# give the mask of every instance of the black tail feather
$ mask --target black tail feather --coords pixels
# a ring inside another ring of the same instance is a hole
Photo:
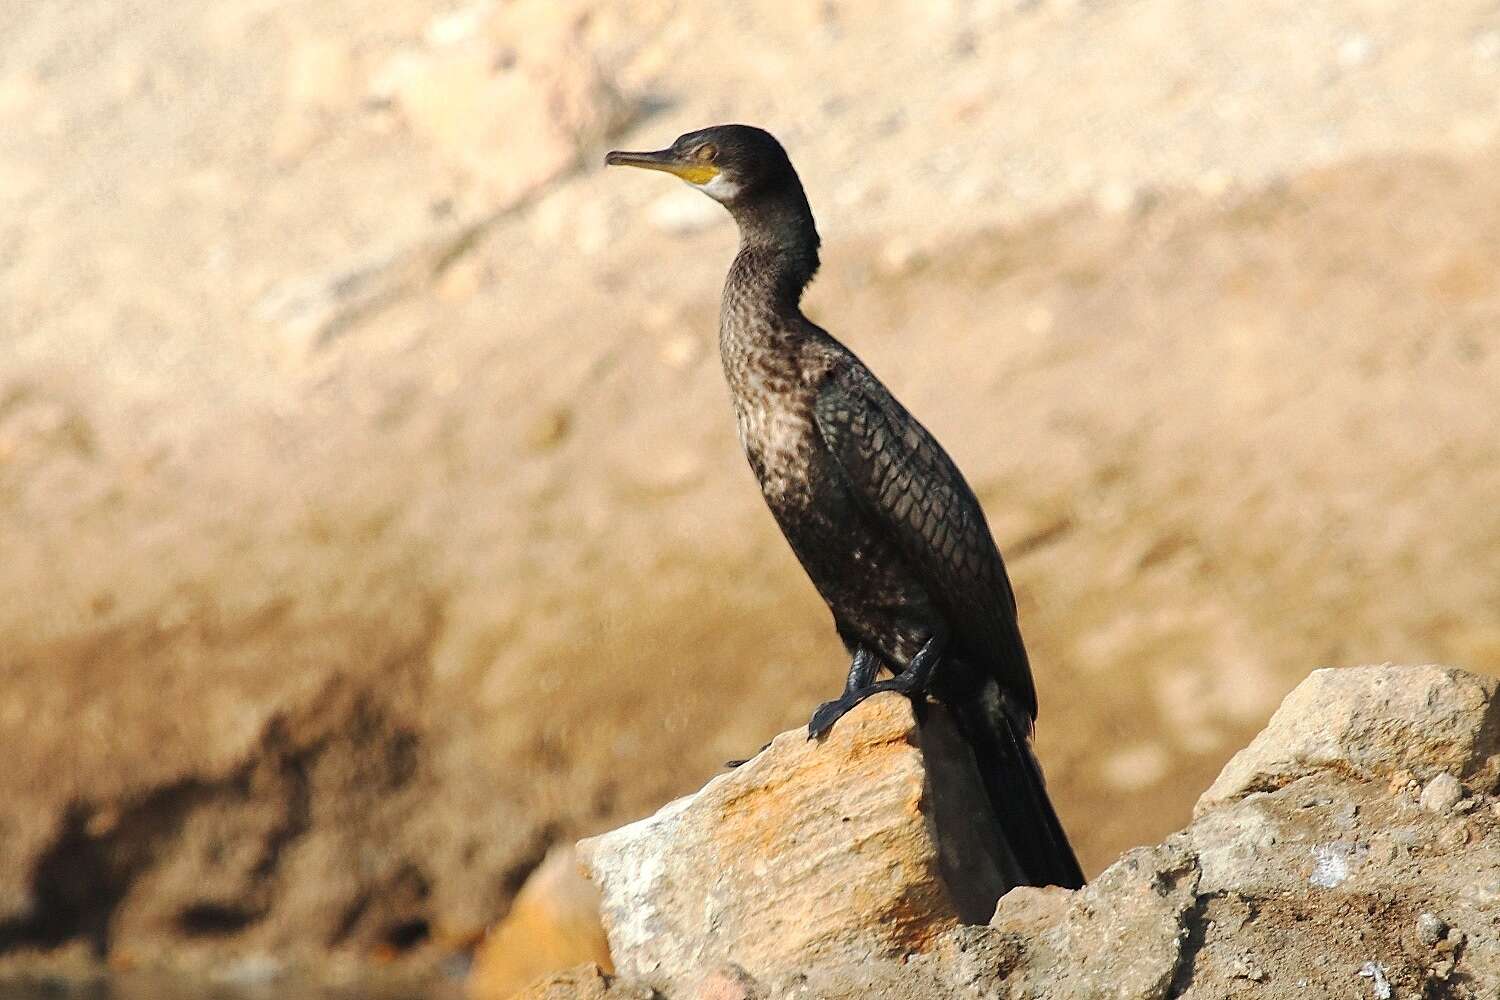
[[[1030,746],[1030,716],[991,687],[985,696],[968,698],[952,706],[960,731],[972,749],[1005,847],[1016,867],[1006,878],[1016,885],[1080,887],[1085,883],[1079,863],[1047,794],[1041,768]]]

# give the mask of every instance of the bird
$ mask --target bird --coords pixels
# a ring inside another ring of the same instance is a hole
[[[976,761],[1002,843],[1003,873],[1010,885],[1080,887],[1085,878],[1047,792],[1032,744],[1038,697],[1019,627],[1015,595],[980,502],[946,450],[849,348],[803,314],[800,299],[820,266],[820,238],[803,185],[780,141],[760,127],[731,123],[685,133],[665,149],[649,152],[611,151],[604,163],[670,173],[726,207],[739,229],[739,246],[721,293],[719,347],[740,442],[776,523],[833,616],[836,631],[851,658],[843,694],[817,707],[808,724],[808,739],[820,739],[851,709],[875,693],[895,690],[922,706],[929,696],[947,707]]]

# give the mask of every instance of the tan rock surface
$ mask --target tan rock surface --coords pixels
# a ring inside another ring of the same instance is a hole
[[[1353,769],[1362,779],[1381,779],[1400,772],[1424,781],[1435,776],[1470,777],[1485,788],[1500,777],[1500,715],[1487,715],[1484,708],[1495,703],[1500,682],[1464,671],[1428,666],[1396,670],[1380,667],[1314,671],[1284,702],[1255,741],[1231,759],[1212,786],[1201,796],[1195,811],[1199,813],[1258,791],[1272,791],[1323,768]]]
[[[656,1000],[656,995],[648,987],[619,983],[596,964],[584,964],[543,978],[516,995],[516,1000]]]
[[[951,735],[951,722],[934,706],[919,728],[906,698],[889,694],[870,699],[839,722],[822,742],[807,740],[805,730],[784,733],[755,758],[648,818],[579,844],[580,857],[603,894],[603,916],[620,973],[669,989],[686,990],[707,968],[732,962],[754,976],[798,967],[909,955],[923,951],[946,929],[988,913],[1003,887],[992,845],[997,841],[986,812],[974,810],[984,799],[971,756]]]

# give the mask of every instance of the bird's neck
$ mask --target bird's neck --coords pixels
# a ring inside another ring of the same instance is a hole
[[[726,300],[733,291],[757,300],[757,304],[778,313],[800,314],[801,295],[819,267],[819,239],[812,213],[799,184],[730,208],[740,230],[740,251],[726,283]]]
[[[799,187],[749,202],[730,205],[740,229],[741,246],[727,277],[723,295],[720,330],[721,359],[737,411],[743,414],[766,409],[769,399],[785,393],[799,382],[799,347],[814,327],[805,321],[800,309],[800,297],[818,267],[818,235],[805,197]]]

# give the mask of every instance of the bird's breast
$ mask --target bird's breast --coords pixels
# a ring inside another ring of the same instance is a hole
[[[810,406],[796,405],[794,401],[773,397],[768,399],[746,400],[735,408],[737,429],[744,450],[768,498],[780,498],[805,491],[809,482],[809,470],[816,433]]]

